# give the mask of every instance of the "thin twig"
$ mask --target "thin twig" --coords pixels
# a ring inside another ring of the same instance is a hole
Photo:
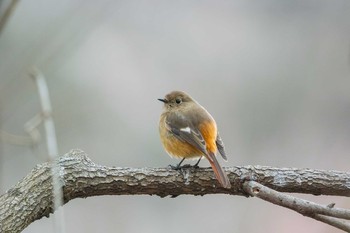
[[[349,224],[343,220],[338,219],[333,217],[326,216],[318,214],[317,214],[312,217],[313,218],[319,221],[323,222],[332,226],[338,228],[347,232],[350,232]]]
[[[35,142],[33,141],[31,137],[17,135],[9,133],[3,130],[1,130],[0,133],[0,141],[16,145],[25,146],[33,146]]]
[[[0,36],[8,20],[11,15],[11,14],[14,10],[18,2],[18,0],[12,0],[9,4],[9,5],[5,11],[3,15],[0,19]]]
[[[278,205],[291,209],[301,214],[315,219],[331,225],[340,229],[350,232],[350,224],[343,221],[335,218],[350,219],[350,210],[339,208],[329,207],[325,206],[309,201],[276,191],[265,186],[257,182],[253,181],[246,181],[243,185],[243,189],[249,194],[251,195],[272,203]]]
[[[53,166],[51,167],[52,177],[53,190],[54,200],[54,209],[58,210],[59,207],[63,205],[63,201],[62,184],[60,183],[59,174],[60,169],[59,164],[55,163],[55,159],[58,155],[58,149],[56,136],[54,122],[52,116],[52,109],[47,84],[44,76],[38,69],[34,68],[30,74],[36,83],[38,90],[42,111],[42,119],[43,119],[46,136],[47,147],[50,160],[53,162]],[[55,216],[54,226],[55,232],[60,233],[64,232],[64,221],[63,208]]]
[[[38,126],[42,123],[43,119],[43,118],[42,114],[37,114],[29,120],[24,124],[24,130],[28,133],[34,144],[32,145],[37,145],[39,142],[41,138],[40,133],[38,129]]]

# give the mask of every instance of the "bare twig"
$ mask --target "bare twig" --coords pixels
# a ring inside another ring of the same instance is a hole
[[[37,145],[38,145],[39,142],[41,137],[39,132],[38,127],[41,123],[43,119],[42,114],[38,114],[29,120],[24,124],[24,128],[25,132],[29,134],[29,138],[28,136],[23,136],[12,134],[3,130],[0,131],[0,140],[4,142],[16,145],[25,146],[29,146],[33,147]]]
[[[325,223],[337,228],[343,230],[347,232],[350,232],[350,227],[349,223],[345,222],[344,220],[340,220],[336,218],[322,215],[318,214],[317,214],[312,217],[313,218],[317,220]]]
[[[291,209],[305,216],[313,218],[349,232],[350,230],[350,224],[336,218],[346,219],[350,220],[350,210],[339,208],[329,207],[325,206],[309,201],[289,195],[276,191],[254,181],[246,181],[243,185],[244,190],[251,195],[272,203],[278,205]]]
[[[35,142],[33,141],[31,137],[17,135],[9,133],[3,130],[1,130],[0,133],[0,141],[13,144],[15,145],[26,146],[33,146]]]
[[[38,126],[42,123],[43,119],[43,118],[42,114],[36,114],[34,117],[27,121],[24,125],[24,130],[28,133],[34,144],[35,145],[37,145],[39,142],[41,138],[40,133],[38,129]]]
[[[48,88],[44,77],[42,73],[37,69],[33,69],[31,76],[34,80],[36,83],[38,89],[40,101],[41,103],[42,111],[41,115],[43,119],[46,135],[46,139],[48,150],[49,155],[51,159],[54,159],[58,154],[57,142],[54,123],[52,116],[52,109],[49,94]]]
[[[174,197],[185,194],[192,195],[222,194],[239,195],[246,195],[248,191],[246,177],[252,177],[263,185],[284,192],[295,192],[322,195],[320,194],[343,196],[350,196],[350,189],[349,184],[350,172],[311,170],[313,169],[279,168],[256,166],[230,167],[225,169],[232,185],[232,189],[224,189],[218,183],[211,168],[188,168],[178,171],[167,168],[131,168],[109,167],[94,164],[85,153],[79,150],[74,150],[61,157],[55,162],[46,163],[39,165],[29,174],[15,186],[0,196],[0,232],[19,232],[34,221],[48,215],[54,211],[52,192],[52,176],[51,167],[58,163],[60,170],[56,170],[57,174],[63,187],[64,204],[73,199],[102,195],[157,195],[161,197],[169,196]],[[348,217],[347,212],[339,208],[324,207],[334,209],[332,213]],[[318,214],[316,218],[325,218],[326,216]],[[332,224],[337,224],[334,220]],[[243,183],[245,188],[243,191]]]
[[[52,189],[54,197],[54,209],[56,210],[63,205],[63,197],[61,185],[59,181],[59,173],[60,169],[59,164],[55,164],[55,159],[58,155],[58,151],[57,142],[54,123],[52,116],[52,109],[49,94],[48,88],[45,79],[43,75],[38,69],[34,68],[30,75],[35,81],[37,86],[42,109],[42,113],[41,114],[44,124],[47,145],[49,157],[53,164],[51,168],[53,189]],[[55,232],[64,232],[64,222],[63,209],[55,216],[54,226]],[[40,117],[34,117],[32,121],[34,125],[40,124]],[[28,125],[29,132],[34,132],[35,127],[30,128],[31,123]]]
[[[9,4],[7,8],[0,19],[0,36],[11,14],[14,10],[18,2],[18,0],[12,0]]]

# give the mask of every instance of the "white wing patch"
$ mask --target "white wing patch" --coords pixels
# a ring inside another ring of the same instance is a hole
[[[185,127],[187,128],[182,128],[179,130],[187,133],[191,133],[191,131],[190,127]]]

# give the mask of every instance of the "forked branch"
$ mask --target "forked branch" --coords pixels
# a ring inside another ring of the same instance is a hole
[[[323,222],[343,230],[350,233],[350,224],[344,221],[343,219],[350,220],[350,210],[339,208],[335,208],[333,204],[325,206],[309,201],[289,195],[282,193],[276,191],[258,183],[254,181],[246,181],[243,185],[245,191],[251,195],[272,203],[278,205],[291,209],[305,216],[307,216]]]
[[[225,168],[232,185],[232,189],[223,189],[217,182],[211,168],[187,168],[177,171],[167,168],[131,168],[109,167],[98,165],[92,162],[83,151],[77,150],[72,151],[52,162],[38,165],[24,178],[4,194],[0,196],[0,232],[20,232],[32,222],[50,214],[53,210],[52,174],[50,170],[53,165],[58,166],[57,173],[59,180],[59,185],[62,186],[64,203],[74,199],[102,195],[157,195],[161,197],[174,197],[185,194],[192,195],[220,194],[241,195],[251,195],[260,197],[263,189],[259,186],[259,194],[250,192],[247,186],[255,187],[262,185],[277,193],[282,192],[290,192],[320,195],[350,196],[350,173],[346,172],[290,168],[278,168],[259,166],[253,166],[231,167]],[[325,218],[324,212],[315,212],[316,218]],[[307,211],[302,214],[308,215]]]

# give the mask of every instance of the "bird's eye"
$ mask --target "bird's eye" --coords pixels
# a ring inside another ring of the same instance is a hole
[[[183,101],[179,98],[178,98],[175,100],[177,104],[179,104]]]

